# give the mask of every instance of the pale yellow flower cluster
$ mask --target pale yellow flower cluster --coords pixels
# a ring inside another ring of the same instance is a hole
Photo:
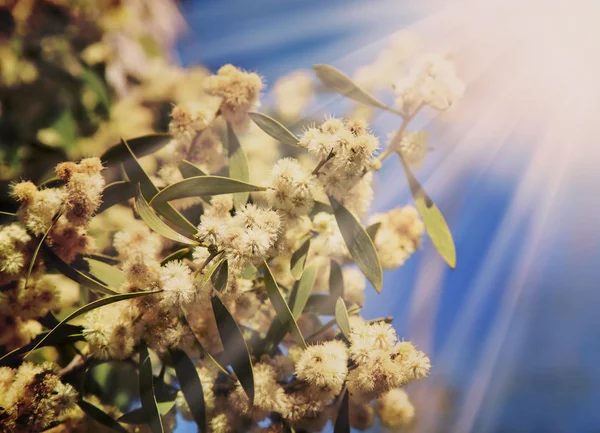
[[[396,208],[386,213],[374,214],[369,220],[369,224],[381,223],[374,241],[382,266],[386,268],[392,269],[402,265],[417,249],[420,244],[422,236],[425,230],[423,222],[419,218],[417,211],[413,206],[406,206],[402,208]]]
[[[78,396],[77,392],[70,384],[66,384],[61,381],[54,366],[49,364],[37,365],[30,362],[24,362],[16,370],[8,367],[0,367],[0,419],[0,430],[8,432],[30,432],[40,431],[47,427],[67,411],[74,407]]]

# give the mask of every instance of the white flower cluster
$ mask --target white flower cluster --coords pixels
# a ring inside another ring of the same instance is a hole
[[[369,220],[369,224],[381,223],[374,241],[382,266],[385,268],[392,269],[402,265],[417,249],[420,244],[420,240],[425,230],[423,222],[419,218],[417,211],[413,206],[406,206],[402,208],[396,208],[384,214],[374,214]]]
[[[453,62],[439,54],[424,54],[412,66],[408,75],[397,82],[394,87],[396,95],[396,105],[407,115],[412,115],[421,105],[428,105],[437,110],[446,110],[454,106],[464,93],[464,83],[459,79]]]

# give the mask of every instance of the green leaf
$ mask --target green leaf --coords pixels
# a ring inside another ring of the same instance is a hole
[[[196,343],[200,349],[201,357],[206,357],[209,363],[210,363],[218,370],[226,376],[233,380],[234,380],[227,369],[218,362],[203,346],[196,336],[188,321],[184,310],[184,313],[181,318],[183,322],[190,330],[196,339]]]
[[[45,246],[44,250],[47,261],[52,265],[52,267],[67,277],[92,291],[104,294],[113,295],[117,293],[107,286],[73,267],[65,262],[53,252],[51,248]]]
[[[142,405],[142,409],[148,417],[147,423],[153,433],[164,433],[162,422],[156,399],[154,392],[154,381],[151,361],[146,344],[142,342],[139,349],[140,364],[139,373],[139,386],[140,398]]]
[[[223,292],[226,288],[228,277],[228,261],[224,259],[219,261],[215,269],[211,274],[210,278],[213,285],[215,289],[219,292]]]
[[[350,433],[349,405],[349,394],[348,390],[345,390],[343,396],[341,403],[335,423],[334,429],[334,433]]]
[[[188,245],[197,245],[197,242],[192,239],[186,237],[177,232],[170,227],[157,216],[152,208],[148,204],[142,193],[141,188],[138,191],[136,198],[136,209],[142,219],[152,230],[166,238]]]
[[[181,173],[183,178],[186,179],[191,177],[202,176],[207,175],[202,170],[187,160],[183,160],[179,163],[178,167]]]
[[[89,273],[104,283],[108,286],[118,288],[122,286],[126,281],[125,277],[123,272],[117,268],[101,261],[96,260],[89,258],[84,258],[90,269]]]
[[[91,418],[103,425],[117,432],[122,433],[128,433],[128,431],[109,415],[97,407],[88,402],[84,400],[79,400],[77,404],[83,411],[87,415]]]
[[[317,76],[324,85],[334,91],[356,101],[369,105],[387,110],[390,110],[390,108],[378,100],[363,89],[353,82],[351,78],[339,70],[329,65],[323,64],[318,64],[313,66],[313,67]]]
[[[333,209],[329,204],[317,201],[315,201],[312,209],[310,215],[312,217],[317,214],[323,212],[331,214],[333,213]]]
[[[161,260],[161,266],[163,266],[167,263],[171,261],[178,260],[188,257],[192,254],[193,249],[190,247],[185,247],[172,253]]]
[[[205,433],[207,432],[206,414],[203,387],[199,376],[193,363],[184,351],[172,348],[169,352],[172,359],[178,380],[181,386],[181,390],[189,407],[200,432]]]
[[[227,136],[229,161],[228,162],[229,177],[238,180],[245,182],[249,182],[249,177],[248,160],[230,123],[227,121]],[[233,200],[235,208],[238,209],[242,208],[248,201],[249,193],[246,192],[233,194]]]
[[[292,276],[297,280],[301,277],[304,269],[310,245],[310,239],[309,237],[292,255],[290,264],[291,272]]]
[[[81,327],[76,327],[71,325],[67,325],[62,328],[70,327],[67,331],[77,331],[74,333],[61,335],[61,332],[56,333],[50,338],[44,338],[47,336],[48,332],[39,335],[30,343],[6,353],[0,357],[0,366],[2,361],[31,351],[38,345],[37,348],[52,346],[69,345],[79,341],[85,341],[84,335],[81,332]],[[39,341],[43,339],[43,343]]]
[[[299,139],[291,132],[280,123],[268,116],[264,114],[256,112],[248,112],[250,118],[267,134],[278,141],[282,143],[294,146],[298,146]]]
[[[365,229],[367,233],[373,242],[375,242],[375,238],[378,231],[381,225],[380,221],[376,223],[372,224]]]
[[[335,303],[336,299],[328,294],[318,293],[314,293],[310,295],[303,312],[308,312],[320,315],[332,316],[335,315]]]
[[[380,292],[382,287],[382,269],[380,261],[372,241],[360,223],[344,206],[332,197],[330,199],[336,220],[347,247],[353,259],[378,292]]]
[[[148,291],[128,293],[115,295],[102,298],[87,304],[74,311],[65,318],[41,339],[29,352],[26,356],[41,346],[45,340],[46,340],[60,329],[65,324],[79,316],[98,308],[125,300],[158,293],[161,291],[159,289],[155,291]]]
[[[163,189],[153,197],[150,203],[153,207],[171,200],[183,198],[244,192],[263,191],[267,188],[253,185],[243,182],[225,177],[215,176],[195,176],[183,180],[170,185]]]
[[[317,269],[315,265],[309,265],[304,271],[298,283],[292,307],[293,316],[297,319],[303,311],[314,285],[317,274]]]
[[[251,356],[240,329],[234,318],[216,294],[211,301],[221,340],[227,358],[242,387],[250,400],[250,404],[253,404],[254,398],[254,380]]]
[[[4,221],[9,221],[17,219],[17,217],[16,213],[3,211],[0,211],[0,224],[6,222]]]
[[[126,201],[135,196],[136,190],[136,186],[133,182],[125,181],[118,181],[111,183],[104,188],[102,194],[102,202],[96,214],[97,215],[115,205]]]
[[[139,158],[153,153],[168,144],[172,137],[167,134],[152,134],[150,135],[129,139],[128,138],[127,143],[135,155]],[[106,151],[100,158],[105,166],[111,166],[131,159],[131,155],[123,139],[120,143],[113,146]]]
[[[340,297],[336,301],[335,314],[336,322],[340,330],[345,337],[349,339],[350,331],[350,325],[349,321],[348,312],[344,300]]]
[[[241,270],[239,277],[243,279],[253,279],[257,272],[255,265],[249,264]]]
[[[59,144],[67,150],[72,150],[76,146],[78,135],[77,124],[70,109],[65,109],[50,127],[59,137]]]
[[[455,244],[450,230],[444,217],[441,212],[430,197],[424,190],[410,169],[407,163],[401,154],[399,155],[406,174],[416,207],[423,221],[425,228],[437,251],[450,267],[454,269],[456,266],[456,253]]]
[[[301,332],[296,321],[275,280],[266,262],[263,263],[264,271],[264,279],[267,293],[281,323],[288,328],[298,344],[304,349],[307,347]]]
[[[123,140],[123,143],[130,153],[130,158],[123,165],[127,174],[131,181],[140,184],[141,190],[145,199],[149,200],[157,194],[159,190],[153,183],[148,175],[141,166],[129,144]],[[163,217],[190,235],[195,235],[197,231],[196,227],[192,224],[168,203],[164,203],[155,207],[156,211]]]
[[[110,99],[108,94],[107,89],[103,81],[98,76],[94,71],[88,68],[83,68],[82,72],[80,77],[87,88],[88,88],[97,96],[98,100],[108,112],[110,109]]]
[[[53,218],[49,227],[44,233],[40,239],[33,253],[28,269],[26,276],[25,283],[25,288],[27,288],[28,282],[35,263],[40,250],[50,232],[56,223],[63,213],[62,208]]]
[[[332,298],[336,299],[344,296],[344,285],[343,274],[340,266],[337,261],[331,260],[330,266],[329,287],[329,293]]]
[[[148,421],[147,411],[140,407],[124,414],[117,421],[121,423],[132,424],[144,424]],[[164,416],[173,408],[176,403],[175,399],[170,401],[158,402],[157,400],[157,405],[160,415]]]

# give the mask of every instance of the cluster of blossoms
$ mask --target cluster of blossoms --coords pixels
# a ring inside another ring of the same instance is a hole
[[[10,331],[0,337],[1,355],[34,339],[55,312],[73,303],[73,297],[62,288],[62,275],[47,274],[53,254],[65,262],[59,271],[79,281],[106,286],[119,300],[85,312],[77,325],[78,351],[84,370],[88,362],[127,361],[137,368],[144,347],[163,365],[155,386],[174,387],[173,354],[184,352],[193,362],[201,385],[209,433],[244,431],[282,432],[291,427],[298,431],[317,432],[336,417],[340,401],[348,395],[351,426],[362,430],[370,428],[376,415],[390,428],[405,427],[413,421],[415,410],[402,387],[429,374],[431,360],[410,342],[400,340],[387,320],[364,321],[357,314],[365,303],[366,277],[353,263],[360,266],[339,209],[358,226],[364,219],[378,230],[370,235],[382,268],[398,268],[419,248],[425,228],[414,206],[407,206],[367,217],[373,194],[373,172],[381,167],[380,141],[360,118],[327,118],[320,124],[306,128],[298,140],[299,148],[281,155],[274,142],[255,129],[239,132],[249,119],[248,112],[258,105],[263,83],[258,75],[227,65],[213,75],[202,76],[202,102],[178,100],[172,109],[169,126],[170,142],[138,166],[148,174],[139,180],[125,167],[131,184],[151,181],[158,191],[185,181],[185,166],[210,175],[210,181],[227,186],[211,194],[172,199],[169,210],[190,222],[187,235],[155,202],[146,197],[157,219],[148,218],[148,209],[111,204],[98,215],[106,178],[116,179],[119,173],[106,174],[98,157],[62,163],[55,168],[59,187],[39,187],[29,181],[15,184],[11,196],[19,203],[18,222],[0,228],[0,320]],[[32,431],[38,431],[57,421],[76,429],[87,422],[79,409],[65,413],[78,397],[73,387],[43,366],[23,362],[17,371],[0,368],[0,405],[6,412],[0,422],[23,423],[27,416],[34,417]],[[462,93],[451,62],[437,56],[421,62],[396,89],[405,123],[423,104],[446,110]],[[242,182],[225,181],[228,145],[220,139],[235,133],[249,163],[246,189],[232,190]],[[403,123],[398,144],[388,152],[400,152],[411,166],[420,166],[428,149],[426,132],[407,132]],[[279,84],[278,94],[298,82],[297,105],[306,105],[312,84],[301,73]],[[322,317],[338,313],[335,303],[344,301],[347,307],[349,328],[321,323]],[[181,389],[173,399],[185,418],[198,419]],[[16,386],[53,396],[49,399],[29,397],[27,404],[20,404]],[[78,389],[81,395],[115,419],[122,413]],[[251,362],[252,393],[234,355]],[[244,340],[244,351],[231,354],[233,333]],[[298,112],[278,101],[281,117],[298,117]],[[28,267],[43,236],[44,247],[28,273]],[[104,261],[82,269],[79,264],[87,259]],[[205,176],[196,176],[190,181],[201,182]],[[232,366],[233,375],[223,365]]]
[[[28,362],[24,362],[16,370],[9,367],[0,367],[0,430],[8,432],[41,431],[62,418],[74,407],[78,397],[77,391],[69,384],[62,382],[54,365],[47,363],[41,365]]]

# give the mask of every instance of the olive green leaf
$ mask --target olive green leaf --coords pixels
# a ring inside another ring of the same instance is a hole
[[[123,140],[123,144],[129,151],[130,157],[123,165],[128,176],[133,183],[139,183],[142,192],[145,199],[149,200],[158,193],[158,189],[153,183],[148,175],[141,166],[129,143]],[[192,224],[167,202],[153,207],[160,215],[190,235],[195,235],[198,229]]]
[[[107,286],[117,288],[121,287],[126,282],[124,274],[121,270],[104,262],[85,257],[84,260],[89,266],[89,273],[94,277],[106,284]]]
[[[226,357],[250,401],[253,405],[254,397],[254,380],[251,356],[241,331],[234,318],[217,295],[214,295],[211,301],[219,333]]]
[[[334,433],[350,433],[349,404],[349,393],[346,388],[343,393],[343,397],[340,405],[335,423],[334,429]]]
[[[199,168],[187,160],[183,160],[179,163],[178,167],[181,174],[184,179],[197,176],[205,176],[206,174]]]
[[[181,390],[189,407],[200,433],[207,433],[206,413],[203,388],[200,378],[193,363],[184,351],[177,349],[171,349],[169,352],[175,368],[177,378],[181,386]]]
[[[12,357],[32,351],[34,347],[38,348],[50,346],[54,346],[69,345],[79,341],[83,341],[85,339],[83,334],[81,332],[81,327],[77,327],[70,325],[65,326],[61,327],[67,331],[63,332],[55,332],[50,338],[46,338],[48,332],[38,335],[32,342],[8,352],[0,357],[0,366],[3,360],[12,358]]]
[[[338,262],[334,260],[331,260],[330,265],[329,288],[329,292],[331,297],[336,299],[344,296],[344,283],[342,271],[340,266]]]
[[[346,338],[349,338],[350,332],[350,325],[349,321],[348,312],[344,300],[340,297],[336,301],[335,314],[336,322],[340,330]]]
[[[249,175],[248,160],[230,123],[227,121],[227,133],[228,151],[229,159],[228,163],[229,177],[238,180],[245,182],[249,182]],[[239,209],[245,205],[248,200],[249,192],[233,193],[233,200],[235,208]]]
[[[426,230],[436,249],[441,256],[451,268],[456,268],[456,253],[455,244],[451,232],[443,215],[415,177],[403,156],[399,154],[403,166],[406,174],[416,207],[423,221]]]
[[[213,285],[216,290],[221,293],[225,290],[227,284],[228,276],[228,260],[224,259],[219,261],[216,267],[212,273],[210,278]]]
[[[167,263],[171,261],[178,260],[191,256],[193,249],[190,247],[185,247],[172,253],[167,256],[161,260],[161,266],[163,266]]]
[[[109,415],[103,411],[99,408],[84,400],[79,400],[77,404],[83,411],[87,415],[94,420],[107,427],[117,432],[122,433],[128,433],[128,431]]]
[[[310,237],[292,254],[290,265],[291,273],[297,281],[301,277],[304,269],[310,245]]]
[[[152,208],[148,204],[142,193],[141,189],[139,189],[136,198],[136,209],[142,219],[152,230],[166,238],[188,245],[197,245],[197,242],[192,239],[186,237],[177,232],[170,227],[157,216]]]
[[[105,294],[112,295],[117,293],[104,284],[93,277],[89,276],[65,262],[53,252],[51,248],[45,246],[44,250],[45,256],[49,264],[55,269],[67,277],[92,291]]]
[[[126,201],[135,196],[136,190],[136,184],[128,181],[116,181],[105,186],[102,193],[102,202],[96,214],[97,215],[115,205]]]
[[[98,100],[107,111],[110,109],[110,99],[108,94],[107,89],[104,83],[96,73],[92,70],[88,68],[83,67],[81,72],[80,77],[85,86],[95,94]]]
[[[300,279],[297,283],[297,289],[295,292],[294,301],[292,305],[292,311],[294,318],[298,318],[303,311],[314,285],[317,274],[317,269],[315,265],[311,265],[305,268]]]
[[[336,220],[347,247],[353,259],[378,292],[380,292],[382,287],[382,269],[380,261],[372,241],[360,223],[344,206],[332,197],[330,199]]]
[[[356,101],[369,105],[387,110],[391,110],[390,108],[378,100],[352,81],[352,79],[342,72],[332,66],[324,64],[319,64],[312,66],[317,76],[324,85],[334,91]]]
[[[146,291],[127,293],[110,296],[99,299],[85,305],[79,308],[70,314],[65,318],[49,332],[28,352],[27,356],[43,344],[43,342],[55,333],[59,331],[63,325],[76,318],[95,309],[117,302],[123,301],[125,300],[153,294],[160,293],[160,289],[155,291]]]
[[[216,195],[243,192],[264,191],[266,188],[261,187],[225,177],[215,176],[194,176],[172,184],[163,189],[154,196],[149,203],[154,207],[168,201],[183,198]]]
[[[275,280],[267,263],[263,262],[265,284],[267,293],[276,312],[278,318],[282,324],[290,329],[290,332],[298,344],[303,348],[307,347],[301,332],[296,321]]]
[[[140,398],[142,405],[142,409],[148,418],[146,422],[150,429],[153,433],[164,433],[162,422],[154,390],[154,379],[152,371],[152,365],[148,350],[145,342],[140,343],[139,354],[140,365],[139,370],[139,386]]]
[[[280,123],[268,116],[264,114],[256,112],[248,112],[250,118],[267,134],[281,143],[282,143],[294,146],[298,146],[299,139],[291,132]]]
[[[133,153],[139,158],[153,153],[168,144],[172,137],[167,134],[153,134],[130,139],[126,140]],[[115,145],[110,148],[101,156],[101,160],[105,166],[109,166],[125,162],[131,158],[130,152],[125,144],[124,139],[120,143]]]
[[[367,233],[373,242],[375,242],[375,238],[378,231],[381,225],[381,222],[377,222],[377,223],[372,224],[365,229]]]

